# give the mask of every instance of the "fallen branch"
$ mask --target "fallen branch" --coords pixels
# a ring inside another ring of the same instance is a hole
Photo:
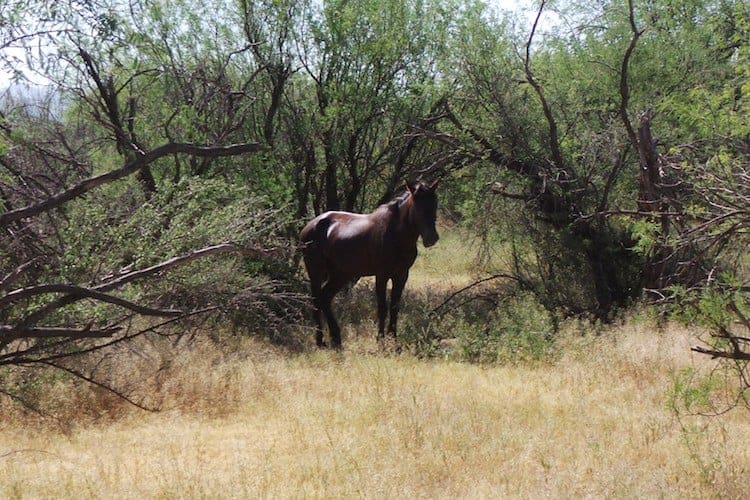
[[[139,279],[162,272],[184,263],[209,255],[231,251],[236,251],[246,255],[266,255],[272,251],[244,248],[232,243],[223,243],[190,252],[170,259],[161,263],[140,270],[132,271],[90,288],[90,290],[101,292],[108,292]],[[44,306],[27,316],[20,324],[26,326],[35,324],[51,312],[79,300],[84,297],[70,295],[66,295]]]
[[[708,349],[701,347],[697,346],[690,349],[693,351],[702,354],[710,355],[713,359],[720,358],[737,360],[750,361],[750,353],[742,351],[723,351]]]
[[[83,372],[70,368],[63,365],[48,361],[39,361],[37,363],[61,370],[68,373],[93,385],[100,388],[129,403],[136,407],[149,412],[155,412],[159,411],[159,407],[149,407],[137,402],[120,391],[109,385],[84,374]]]
[[[6,340],[6,336],[17,338],[49,338],[60,337],[83,338],[106,338],[113,335],[122,329],[121,327],[116,327],[100,329],[82,328],[58,327],[17,327],[10,325],[0,325],[0,339]]]
[[[77,340],[73,338],[68,338],[50,343],[37,343],[13,352],[0,352],[0,365],[16,365],[59,360],[86,355],[105,348],[124,343],[151,332],[157,332],[158,329],[190,317],[207,313],[217,310],[217,305],[189,312],[176,318],[171,318],[135,332],[127,332],[122,335],[112,336],[103,342],[72,351],[59,349],[70,344],[71,340]]]
[[[222,243],[197,250],[175,257],[161,263],[139,270],[133,271],[101,284],[94,287],[91,289],[103,292],[112,290],[132,281],[167,270],[180,264],[202,257],[214,254],[230,251],[241,251],[240,247],[232,243]]]
[[[631,216],[640,218],[646,216],[655,216],[662,217],[660,216],[673,217],[686,217],[687,213],[683,212],[669,211],[648,211],[638,210],[621,209],[617,210],[605,210],[587,214],[581,214],[577,216],[577,221],[585,221],[594,218],[611,216],[612,215],[618,215]]]
[[[39,260],[39,257],[36,257],[22,264],[12,271],[5,276],[0,282],[0,291],[7,290],[25,271]]]
[[[96,290],[75,285],[63,284],[43,284],[19,289],[9,293],[3,297],[0,297],[0,307],[4,306],[16,301],[38,295],[53,293],[64,293],[78,299],[85,298],[89,298],[108,303],[115,304],[143,315],[150,316],[157,316],[170,317],[182,314],[182,311],[171,309],[156,309],[140,305],[127,300],[104,293]]]

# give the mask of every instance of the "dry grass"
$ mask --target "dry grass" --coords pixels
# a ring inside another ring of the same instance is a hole
[[[708,359],[691,356],[692,335],[687,329],[671,326],[662,331],[643,318],[584,337],[573,328],[556,343],[557,353],[547,360],[485,367],[461,363],[382,354],[374,343],[374,305],[369,300],[367,310],[349,312],[359,320],[346,322],[345,352],[312,351],[294,355],[249,338],[228,338],[217,344],[204,339],[176,347],[165,341],[133,346],[132,353],[106,368],[114,381],[136,383],[145,403],[159,403],[165,410],[148,414],[89,387],[53,379],[35,397],[58,414],[58,420],[31,418],[0,399],[0,498],[24,498],[345,497],[396,498],[569,497],[750,497],[746,475],[750,467],[750,424],[746,408],[715,418],[677,416],[669,406],[675,380],[688,368],[702,372],[713,366]],[[474,247],[456,231],[443,231],[441,244],[422,253],[412,273],[409,289],[439,294],[471,281]],[[150,376],[145,360],[162,369]]]
[[[0,432],[0,496],[5,498],[40,497],[402,497],[717,497],[741,497],[750,494],[745,476],[750,467],[750,428],[747,411],[736,411],[719,419],[675,418],[667,404],[673,372],[705,361],[689,356],[690,336],[676,327],[657,334],[646,322],[633,322],[600,338],[568,336],[556,362],[486,368],[443,361],[421,361],[409,356],[370,355],[374,347],[363,337],[354,338],[344,353],[316,352],[291,357],[250,339],[238,343],[232,356],[218,356],[212,344],[192,346],[159,389],[169,410],[152,415],[123,407],[121,415],[88,427],[72,426],[64,434],[53,427],[6,420]]]
[[[442,223],[438,225],[440,239],[437,245],[426,249],[420,243],[418,248],[419,256],[411,270],[407,288],[419,288],[428,287],[434,290],[450,290],[464,286],[472,281],[477,274],[476,264],[480,242],[478,237],[461,228]]]

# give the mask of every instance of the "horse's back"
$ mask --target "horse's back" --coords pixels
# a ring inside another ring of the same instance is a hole
[[[325,268],[327,272],[333,271],[349,280],[362,276],[375,274],[376,270],[374,266],[377,239],[377,229],[370,215],[336,211],[330,211],[322,214],[310,221],[303,229],[300,234],[300,239],[307,268],[309,273],[311,267]]]
[[[368,215],[336,211],[330,211],[319,215],[308,223],[303,229],[300,234],[300,240],[303,245],[308,244],[315,244],[320,245],[325,243],[329,244],[337,240],[358,239],[372,232],[373,224]]]

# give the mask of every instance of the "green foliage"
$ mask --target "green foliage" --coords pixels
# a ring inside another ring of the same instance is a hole
[[[418,297],[410,296],[400,317],[399,328],[399,342],[414,351],[418,356],[433,357],[446,357],[456,360],[482,364],[527,362],[547,359],[552,353],[555,337],[555,323],[552,317],[531,293],[519,293],[507,296],[497,303],[487,297],[476,296],[436,315],[433,309],[438,298],[427,292]]]
[[[529,26],[493,16],[484,3],[472,0],[346,1],[270,0],[259,2],[219,0],[198,5],[185,1],[147,0],[124,8],[117,0],[75,5],[13,1],[0,14],[19,45],[28,43],[29,65],[59,83],[64,111],[47,119],[49,128],[63,137],[56,151],[36,136],[38,128],[12,121],[13,113],[1,116],[0,153],[29,171],[0,170],[3,201],[13,196],[13,207],[39,200],[85,176],[117,169],[133,156],[169,141],[214,145],[251,141],[266,143],[264,153],[238,158],[169,157],[149,166],[157,186],[149,193],[134,177],[108,184],[64,206],[51,222],[40,222],[39,237],[56,252],[34,277],[57,282],[96,283],[119,269],[141,268],[209,244],[231,240],[247,246],[287,248],[282,258],[233,258],[192,264],[157,286],[129,286],[126,295],[194,306],[205,297],[224,301],[255,278],[268,290],[295,290],[298,285],[290,241],[305,216],[333,207],[365,211],[411,176],[448,177],[441,185],[441,204],[452,219],[471,222],[487,243],[512,250],[501,268],[514,275],[525,294],[496,306],[431,318],[427,305],[406,320],[405,336],[418,352],[440,351],[439,338],[457,338],[465,359],[487,361],[543,357],[554,314],[609,314],[608,307],[628,305],[638,293],[640,266],[665,241],[660,226],[645,218],[634,221],[603,215],[637,207],[639,160],[623,124],[623,114],[633,121],[643,109],[655,109],[655,132],[660,144],[688,144],[689,154],[677,147],[662,152],[680,166],[683,184],[718,193],[743,177],[735,175],[746,159],[742,149],[750,132],[750,20],[746,1],[635,3],[634,22],[642,32],[625,80],[629,101],[623,102],[621,64],[632,35],[627,5],[621,2],[565,2],[554,6],[568,21],[546,34],[537,33],[525,62]],[[727,328],[731,323],[730,305],[747,314],[741,286],[722,274],[719,286],[689,293],[675,289],[687,318]],[[734,270],[748,259],[744,243],[726,237],[714,256],[721,269]],[[694,193],[683,202],[691,224],[713,216],[712,203]],[[105,318],[112,310],[81,302],[68,311],[75,317]],[[728,218],[707,230],[705,236],[720,238],[737,222]],[[136,147],[127,153],[114,139],[119,125]],[[557,124],[561,162],[551,154],[552,120]],[[68,37],[45,37],[50,23],[70,28]],[[81,59],[81,48],[93,57],[98,83]],[[547,99],[547,109],[530,82],[525,63]],[[10,157],[27,145],[37,156]],[[43,180],[58,170],[65,170],[56,184]],[[37,54],[32,47],[42,39],[48,52]],[[4,67],[13,67],[15,56],[2,54]],[[103,98],[102,87],[108,87],[114,104]],[[248,323],[262,323],[262,317],[249,315]]]
[[[719,373],[713,372],[706,375],[702,375],[696,372],[695,368],[685,368],[673,374],[672,381],[672,386],[668,395],[668,406],[674,411],[680,414],[709,414],[717,411],[716,402],[717,393],[725,388],[725,380]]]
[[[691,290],[687,290],[679,285],[669,288],[674,296],[672,303],[672,313],[675,318],[689,324],[696,324],[708,327],[713,331],[725,332],[731,331],[740,317],[750,317],[750,302],[748,298],[747,291],[740,280],[728,273],[721,273],[711,285]],[[720,336],[715,340],[726,345],[727,339]]]
[[[458,348],[462,358],[475,362],[501,362],[539,361],[550,355],[554,342],[554,324],[549,313],[531,294],[521,294],[504,301],[500,307],[484,322],[464,319],[456,325]]]
[[[705,62],[700,67],[715,73],[700,80],[686,80],[690,85],[686,92],[670,94],[665,99],[660,109],[674,126],[672,130],[679,135],[683,142],[710,137],[718,133],[727,137],[739,137],[746,136],[748,129],[747,117],[750,112],[750,94],[748,90],[750,59],[747,42],[750,38],[749,10],[746,2],[727,2],[716,6],[721,12],[706,19],[703,26],[694,25],[689,32],[682,26],[678,33],[680,38],[694,44],[689,47],[683,47],[678,53],[688,55],[706,53],[704,57],[712,57],[713,61]],[[702,36],[704,40],[690,40],[689,33],[694,33],[696,37]]]
[[[632,248],[633,251],[645,256],[651,255],[661,240],[661,227],[657,222],[644,218],[635,221],[631,227],[632,235],[636,243]]]
[[[295,97],[295,104],[281,132],[292,141],[289,147],[305,148],[307,155],[296,160],[298,173],[291,176],[316,186],[319,194],[312,199],[316,211],[334,208],[361,211],[371,208],[386,194],[392,193],[423,162],[415,154],[409,158],[402,156],[414,148],[409,139],[415,125],[427,114],[436,99],[434,66],[443,48],[435,42],[444,37],[448,20],[441,1],[429,2],[372,1],[356,2],[327,1],[321,4],[319,9],[309,9],[304,28],[310,31],[301,40],[300,62],[307,75],[294,80],[305,85],[301,90],[310,92],[313,99]],[[311,136],[299,136],[298,127],[303,127]],[[294,159],[296,151],[281,150]],[[407,167],[406,159],[416,161],[417,165]],[[305,162],[305,171],[300,172],[299,162]]]
[[[60,233],[63,239],[70,242],[67,253],[63,256],[63,270],[65,278],[73,281],[93,279],[84,275],[98,269],[109,270],[131,265],[136,268],[152,265],[168,256],[224,241],[240,241],[257,231],[256,213],[261,212],[260,203],[249,195],[246,189],[217,180],[194,178],[183,178],[169,191],[162,191],[147,200],[135,180],[111,185],[97,192],[91,200],[82,200],[71,205],[69,212],[71,223]]]
[[[59,261],[48,267],[48,279],[53,282],[98,283],[115,274],[148,267],[199,248],[230,241],[242,247],[258,249],[257,256],[239,259],[225,256],[199,260],[169,272],[166,280],[132,284],[124,292],[125,297],[138,301],[157,301],[166,306],[192,309],[215,303],[231,309],[232,296],[245,289],[256,289],[256,300],[274,293],[275,289],[267,287],[266,283],[275,278],[292,276],[289,245],[282,235],[287,219],[250,193],[246,187],[234,185],[221,180],[194,177],[181,179],[169,192],[163,191],[146,200],[136,181],[107,185],[92,197],[69,204],[67,216],[70,223],[59,230],[59,237],[65,244]],[[80,302],[64,310],[68,321],[89,317],[104,322],[116,309],[112,307]],[[260,251],[275,248],[278,252],[265,258]]]

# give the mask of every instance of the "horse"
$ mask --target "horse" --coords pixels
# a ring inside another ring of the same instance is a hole
[[[355,283],[362,276],[375,276],[378,322],[378,342],[382,346],[385,336],[385,322],[388,308],[390,312],[388,330],[395,340],[400,299],[409,275],[409,271],[417,256],[417,240],[421,236],[424,247],[432,247],[439,239],[435,224],[438,200],[435,192],[439,184],[439,180],[430,184],[420,181],[413,184],[406,181],[406,191],[367,215],[340,211],[328,211],[312,219],[300,232],[300,241],[304,263],[309,279],[313,305],[313,314],[316,326],[316,343],[318,347],[324,347],[321,313],[325,316],[333,349],[341,349],[341,332],[332,310],[332,299],[344,286]],[[390,304],[386,302],[387,282],[392,281]]]

